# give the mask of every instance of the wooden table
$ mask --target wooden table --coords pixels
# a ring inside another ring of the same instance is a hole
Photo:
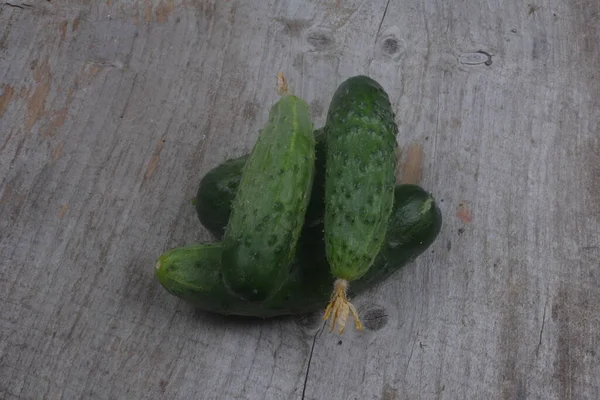
[[[0,399],[599,399],[600,392],[600,3],[596,0],[494,0],[254,1],[182,0],[4,0],[0,12]],[[201,176],[227,158],[249,152],[277,96],[275,74],[283,70],[292,89],[310,103],[316,126],[324,124],[329,101],[337,85],[354,74],[368,74],[387,89],[395,109],[401,148],[421,149],[422,186],[434,194],[445,217],[441,234],[428,252],[380,286],[354,300],[368,327],[363,333],[329,334],[317,316],[255,322],[200,313],[163,290],[152,275],[155,258],[168,248],[210,239],[190,204]]]

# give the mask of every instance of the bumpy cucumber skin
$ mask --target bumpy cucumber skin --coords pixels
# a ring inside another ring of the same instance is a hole
[[[196,196],[195,208],[198,218],[204,227],[216,238],[220,240],[223,238],[231,213],[232,204],[237,192],[241,179],[241,172],[250,155],[248,154],[228,160],[215,167],[205,174],[200,181]],[[315,170],[309,204],[306,211],[305,226],[322,225],[323,218],[324,180],[326,146],[324,130],[322,128],[314,131],[314,135],[316,143],[315,152]]]
[[[203,309],[220,309],[223,298],[233,297],[222,282],[220,263],[222,251],[221,243],[210,243],[208,244],[199,244],[171,249],[162,254],[156,262],[155,277],[167,291],[175,296],[185,299],[193,298],[196,303],[201,304]]]
[[[197,245],[170,250],[160,258],[155,277],[171,293],[199,309],[225,315],[251,316],[265,318],[286,315],[303,314],[321,310],[328,302],[334,278],[329,271],[321,225],[305,228],[298,244],[298,250],[288,278],[277,293],[270,299],[262,303],[250,303],[230,294],[222,282],[220,272],[220,244]],[[371,268],[360,278],[354,281],[350,287],[350,295],[355,296],[381,283],[425,251],[434,242],[440,231],[442,223],[442,215],[435,201],[427,192],[417,185],[398,185],[395,189],[395,202],[390,218],[385,241]]]
[[[363,277],[351,285],[351,290],[362,290],[371,279],[384,279],[397,270],[399,265],[406,265],[428,249],[437,237],[441,229],[443,219],[441,212],[433,196],[418,185],[412,184],[402,184],[396,186],[394,192],[394,204],[389,220],[386,233],[386,239],[373,264],[374,271],[369,270]]]
[[[261,132],[244,168],[223,241],[222,268],[224,282],[232,292],[249,301],[258,302],[266,300],[278,290],[288,275],[303,224],[312,188],[315,164],[315,138],[308,104],[297,96],[286,94],[271,108],[267,125]]]
[[[334,94],[328,112],[326,126],[328,152],[326,162],[325,189],[325,239],[327,256],[333,276],[352,281],[364,275],[371,266],[383,243],[394,200],[397,126],[392,108],[387,94],[377,82],[365,76],[357,76],[348,79],[341,84]]]

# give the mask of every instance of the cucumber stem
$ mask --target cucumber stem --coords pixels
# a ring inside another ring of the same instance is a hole
[[[334,331],[336,324],[339,325],[338,334],[342,334],[344,332],[347,319],[349,314],[352,313],[356,328],[359,332],[363,327],[358,315],[356,308],[347,300],[347,293],[349,282],[343,279],[337,279],[334,283],[334,289],[331,296],[330,301],[325,311],[323,319],[327,320],[331,317],[330,333]]]
[[[278,72],[277,75],[277,81],[278,91],[280,95],[287,94],[289,93],[288,87],[286,81],[286,80],[282,72]]]

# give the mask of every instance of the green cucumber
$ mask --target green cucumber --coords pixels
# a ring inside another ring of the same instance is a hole
[[[326,310],[324,319],[331,317],[331,330],[339,323],[339,333],[343,332],[347,316],[351,311],[358,330],[362,327],[355,309],[348,301],[346,295],[348,284],[364,275],[372,265],[383,243],[394,200],[397,128],[393,111],[387,94],[377,82],[367,76],[355,76],[344,81],[334,93],[328,112],[326,125],[327,145],[325,184],[325,247],[332,274],[337,278],[330,303]]]
[[[322,224],[312,227],[306,227],[298,244],[298,249],[288,277],[282,286],[272,298],[262,303],[249,302],[229,293],[221,279],[221,254],[222,246],[218,243],[194,245],[172,249],[160,256],[156,264],[155,276],[167,291],[199,309],[220,314],[250,316],[265,318],[277,316],[303,314],[318,311],[327,304],[334,279],[329,270],[323,239]],[[385,241],[371,268],[360,278],[354,281],[350,290],[351,295],[356,296],[382,282],[425,251],[435,240],[441,228],[442,218],[439,208],[430,195],[418,185],[396,185],[394,206],[390,217]],[[202,211],[209,214],[208,208]]]
[[[248,301],[258,302],[266,300],[278,290],[288,276],[304,220],[312,188],[315,164],[315,141],[309,107],[303,99],[289,93],[284,89],[281,97],[271,109],[268,122],[261,132],[243,169],[237,193],[234,199],[231,214],[223,240],[222,265],[223,279],[227,287],[235,294]]]
[[[197,192],[195,206],[197,215],[204,227],[216,237],[220,239],[224,236],[225,230],[231,211],[231,206],[238,188],[241,178],[241,171],[248,158],[248,154],[244,156],[227,160],[211,170],[201,179]]]
[[[231,295],[223,283],[220,265],[222,247],[221,243],[207,243],[171,249],[162,254],[156,262],[155,277],[168,292],[175,296],[186,299],[192,298],[205,309],[211,309],[220,310],[223,298],[233,298],[242,303],[237,297]]]
[[[241,178],[241,172],[250,155],[248,154],[236,158],[227,160],[209,171],[201,178],[196,195],[195,207],[198,218],[204,227],[218,240],[222,240],[231,213],[231,209]],[[324,182],[325,162],[325,136],[323,128],[315,130],[314,135],[316,141],[315,154],[315,171],[309,204],[306,211],[305,224],[311,226],[322,223],[323,215]]]

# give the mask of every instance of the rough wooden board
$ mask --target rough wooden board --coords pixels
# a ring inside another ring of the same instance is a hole
[[[595,0],[522,2],[514,0],[454,2],[426,0],[228,2],[220,1],[12,1],[0,10],[0,398],[339,399],[432,399],[483,398],[600,399],[600,186],[600,86],[598,82],[600,6]],[[281,319],[260,323],[196,313],[161,289],[151,276],[154,260],[164,249],[210,238],[197,222],[190,202],[200,176],[226,158],[248,151],[276,95],[274,73],[283,70],[292,88],[310,102],[317,126],[323,124],[328,102],[337,85],[351,74],[366,73],[383,83],[396,106],[400,143],[419,142],[423,148],[423,186],[436,195],[446,220],[441,234],[431,251],[384,284],[355,300],[370,329],[361,335],[348,330],[342,338],[322,332],[319,319]],[[492,64],[462,64],[459,60],[479,60],[478,49],[492,54]]]

